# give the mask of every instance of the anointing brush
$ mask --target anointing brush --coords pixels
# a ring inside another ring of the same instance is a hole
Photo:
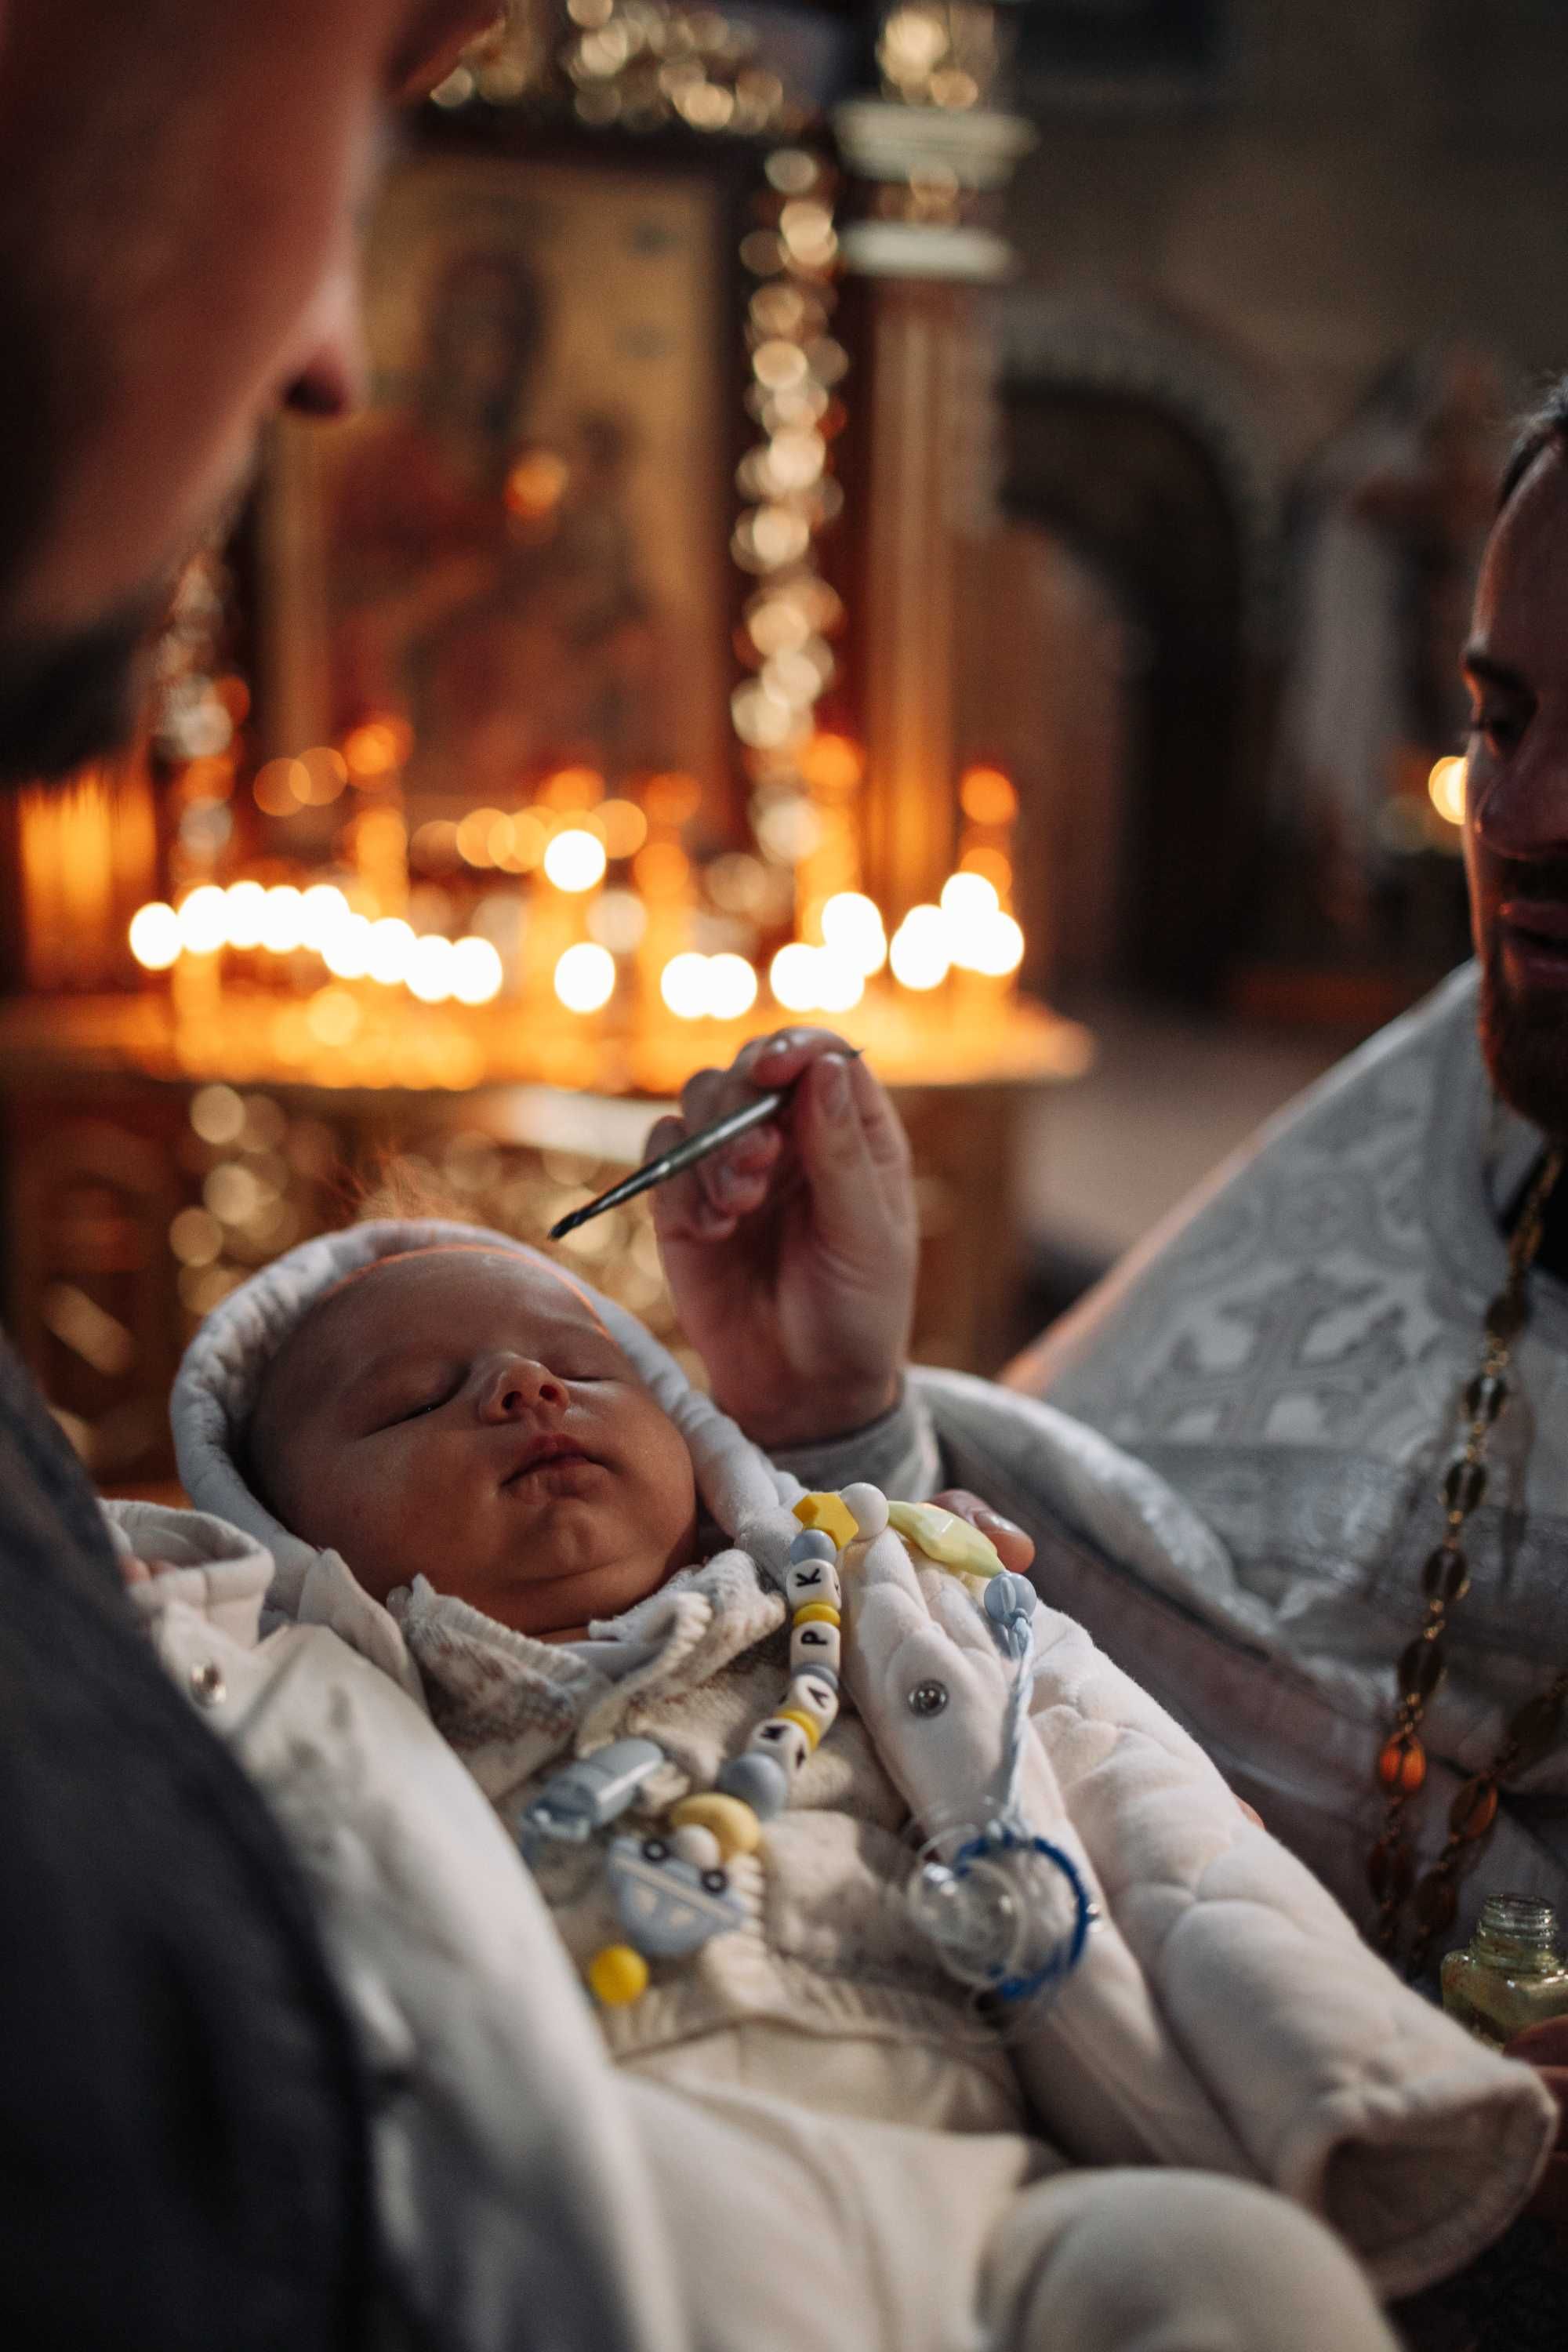
[[[773,1119],[786,1104],[799,1077],[784,1087],[765,1090],[753,1100],[674,1145],[631,1172],[627,1177],[556,1223],[549,1231],[549,1239],[555,1241],[606,1211],[618,1206],[676,1176],[748,1131]],[[847,1058],[858,1058],[864,1048],[846,1049]]]

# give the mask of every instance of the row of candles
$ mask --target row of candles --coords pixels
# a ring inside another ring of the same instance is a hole
[[[130,950],[142,969],[158,973],[195,961],[220,977],[225,953],[276,958],[315,957],[334,981],[404,988],[421,1003],[482,1006],[500,997],[509,979],[498,948],[483,937],[418,933],[403,917],[366,915],[333,883],[264,886],[250,879],[197,886],[174,905],[156,900],[140,908],[129,926]],[[1023,960],[1024,936],[988,877],[971,870],[951,875],[935,903],[913,907],[889,937],[879,908],[866,895],[847,890],[828,898],[816,917],[817,940],[794,940],[774,952],[766,972],[773,1001],[785,1013],[846,1013],[859,1003],[868,983],[886,970],[900,988],[921,994],[939,989],[952,970],[1005,981]],[[742,954],[683,949],[662,961],[657,973],[658,996],[668,1012],[679,1020],[741,1021],[756,1006],[763,983],[757,968]],[[620,967],[611,949],[591,939],[577,939],[559,949],[550,975],[557,1002],[571,1014],[594,1015],[609,1006],[620,982]],[[603,844],[586,830],[556,834],[542,868],[549,887],[566,898],[592,891],[605,873]]]

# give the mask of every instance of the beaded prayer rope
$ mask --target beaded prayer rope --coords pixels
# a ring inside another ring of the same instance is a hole
[[[1486,1767],[1465,1782],[1451,1802],[1447,1842],[1421,1877],[1404,1815],[1426,1779],[1427,1755],[1420,1734],[1429,1705],[1446,1675],[1448,1622],[1469,1591],[1469,1567],[1460,1538],[1488,1489],[1487,1457],[1493,1429],[1510,1400],[1513,1349],[1527,1318],[1526,1282],[1542,1240],[1546,1205],[1562,1170],[1562,1158],[1552,1152],[1534,1179],[1510,1243],[1506,1280],[1487,1310],[1480,1365],[1464,1392],[1461,1447],[1447,1466],[1440,1489],[1446,1521],[1444,1537],[1423,1568],[1426,1622],[1396,1662],[1398,1700],[1394,1725],[1378,1754],[1375,1778],[1387,1801],[1380,1832],[1368,1858],[1368,1880],[1379,1909],[1370,1937],[1378,1951],[1393,1956],[1405,1904],[1413,1908],[1416,1931],[1405,1967],[1412,1977],[1420,1973],[1434,1938],[1451,1924],[1458,1910],[1458,1879],[1496,1823],[1501,1781],[1538,1759],[1555,1742],[1568,1697],[1568,1670],[1559,1673],[1546,1690],[1517,1708],[1507,1724],[1503,1744]]]

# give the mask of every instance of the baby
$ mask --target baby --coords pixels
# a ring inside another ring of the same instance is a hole
[[[515,1632],[552,1642],[585,1638],[590,1621],[615,1618],[696,1559],[698,1504],[689,1448],[578,1288],[535,1259],[454,1241],[391,1256],[353,1274],[311,1307],[268,1364],[246,1439],[258,1492],[296,1536],[342,1554],[375,1601],[422,1578]]]
[[[1133,1756],[1127,1786],[1180,1791],[1177,1846],[1153,1804],[1126,1840],[1157,1878],[1250,1841],[1215,1917],[1245,1991],[1173,2033],[1121,1927],[1116,1893],[1055,2010],[1022,2004],[1012,2033],[990,2034],[909,1906],[911,1816],[984,1818],[1010,1674],[979,1610],[952,1577],[918,1580],[891,1537],[848,1549],[842,1505],[817,1511],[833,1532],[803,1543],[794,1490],[632,1319],[519,1245],[458,1227],[382,1223],[303,1244],[226,1300],[194,1342],[174,1398],[182,1470],[195,1502],[258,1534],[278,1562],[272,1599],[324,1622],[413,1687],[529,1856],[567,1949],[601,1994],[600,2026],[618,2065],[672,2092],[656,2172],[708,2344],[897,2352],[1196,2346],[1383,2352],[1393,2343],[1366,2283],[1337,2239],[1267,2181],[1357,2226],[1347,2147],[1368,2118],[1377,2189],[1364,2209],[1388,2273],[1411,2284],[1409,2247],[1472,2200],[1446,2169],[1479,2141],[1501,2077],[1467,2075],[1466,2044],[1366,1955],[1341,1915],[1270,1840],[1242,1825],[1223,1783],[1180,1733],[1053,1613],[1023,1783],[1030,1824],[1095,1873],[1055,1772],[1070,1770],[1117,1821],[1119,1756]],[[626,1873],[646,1858],[684,1864],[723,1916],[697,1948],[647,1935],[632,1984],[595,1974],[595,1957],[628,1948]],[[818,1561],[844,1603],[809,1602],[811,1626],[831,1631],[822,1721],[792,1729],[780,1769],[735,1772],[786,1703],[803,1593],[781,1589]],[[552,1780],[612,1751],[627,1769],[603,1836],[541,1835]],[[1367,2020],[1320,2021],[1315,1988],[1330,1973],[1372,1995]],[[1387,2049],[1403,2034],[1408,2079],[1388,2091]],[[1438,2098],[1463,2105],[1462,2127],[1433,2135]],[[1292,1954],[1283,1991],[1268,1980],[1281,1931]],[[1394,2258],[1389,2219],[1408,2193],[1411,2221]],[[1261,1986],[1299,2025],[1274,2034]]]

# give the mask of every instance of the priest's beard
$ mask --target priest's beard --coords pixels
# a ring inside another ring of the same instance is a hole
[[[1568,1140],[1568,993],[1540,992],[1521,999],[1510,990],[1495,933],[1483,959],[1479,1028],[1483,1055],[1495,1089],[1504,1102],[1555,1141]]]
[[[165,586],[141,594],[91,625],[67,634],[0,639],[0,785],[62,776],[86,761],[121,747],[132,732],[139,705],[146,648],[167,602]]]

